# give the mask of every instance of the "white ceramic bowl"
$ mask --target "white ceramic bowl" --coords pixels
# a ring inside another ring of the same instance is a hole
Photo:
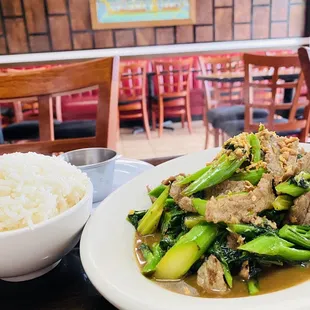
[[[191,309],[200,310],[212,309],[221,310],[256,310],[260,309],[269,310],[285,309],[296,310],[310,310],[310,282],[304,283],[288,289],[269,294],[252,297],[229,299],[211,299],[186,296],[169,291],[162,288],[141,275],[134,256],[134,228],[126,220],[127,212],[132,209],[140,210],[150,208],[150,201],[146,191],[146,185],[156,186],[167,177],[181,172],[191,173],[197,170],[213,159],[220,149],[212,149],[196,153],[173,160],[149,170],[140,175],[114,192],[101,203],[86,225],[81,238],[80,252],[83,266],[91,281],[100,293],[113,304],[120,309],[131,310],[187,310]],[[310,145],[304,145],[306,150],[310,151]]]
[[[50,270],[58,264],[62,257],[72,250],[77,243],[80,237],[83,228],[90,215],[92,207],[92,200],[93,190],[91,182],[89,180],[86,193],[83,199],[74,206],[59,215],[44,222],[36,224],[33,229],[26,227],[21,229],[3,232],[0,233],[0,278],[9,281],[22,281],[32,279],[42,275]]]

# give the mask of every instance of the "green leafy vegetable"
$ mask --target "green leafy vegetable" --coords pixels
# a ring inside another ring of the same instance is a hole
[[[131,210],[133,211],[130,211],[127,217],[127,221],[131,223],[135,228],[136,229],[137,229],[139,222],[143,217],[146,214],[147,210],[137,211]]]
[[[155,272],[156,268],[157,265],[163,256],[164,252],[161,248],[159,243],[155,243],[152,247],[153,251],[145,244],[141,244],[139,248],[146,262],[142,269],[142,273],[145,275],[150,275]]]
[[[182,193],[185,196],[190,196],[193,194],[220,183],[230,178],[241,165],[245,161],[245,157],[239,158],[233,154],[229,155],[223,154],[219,160],[214,162],[211,168],[195,181],[188,186]]]
[[[274,256],[279,257],[289,262],[292,261],[294,262],[297,261],[301,262],[310,260],[310,251],[306,250],[302,250],[293,248],[294,244],[285,240],[274,235],[262,235],[251,241],[239,247],[238,249],[261,255]]]
[[[282,238],[292,242],[297,245],[310,250],[310,226],[302,225],[284,225],[279,231],[279,236]]]

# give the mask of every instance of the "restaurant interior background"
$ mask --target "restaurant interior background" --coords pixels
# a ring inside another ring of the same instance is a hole
[[[117,55],[121,57],[121,65],[136,64],[146,67],[146,74],[144,79],[139,80],[142,84],[137,100],[128,100],[128,85],[120,78],[119,104],[120,128],[117,144],[117,152],[132,158],[146,158],[185,154],[216,145],[224,138],[228,137],[231,133],[215,129],[206,113],[219,105],[226,107],[234,104],[241,106],[243,99],[243,82],[224,82],[207,80],[206,75],[244,72],[242,56],[245,52],[266,55],[281,55],[294,54],[300,46],[309,44],[309,6],[306,0],[196,0],[195,20],[193,25],[156,25],[147,27],[104,29],[93,29],[90,0],[0,0],[0,66],[2,74],[24,70],[39,70],[53,66],[76,62],[83,60]],[[98,93],[94,88],[77,93],[61,95],[55,98],[55,121],[61,122],[84,121],[79,129],[74,127],[73,131],[80,131],[87,136],[94,128],[85,121],[95,121],[98,98]],[[16,102],[1,101],[2,123],[5,140],[23,142],[28,139],[25,132],[33,139],[35,134],[29,126],[23,127],[27,122],[36,122],[38,118],[38,110],[36,100],[30,98]],[[189,63],[188,74],[188,79],[181,95],[165,101],[163,132],[158,129],[160,121],[158,77],[156,73],[156,61],[176,62],[179,66]],[[19,125],[13,133],[5,129],[15,124]],[[304,87],[299,96],[305,95],[307,91]],[[279,94],[279,100],[283,100],[284,92]],[[23,132],[20,138],[18,130]]]

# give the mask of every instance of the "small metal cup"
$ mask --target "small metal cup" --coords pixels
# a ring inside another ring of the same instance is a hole
[[[69,163],[78,167],[82,171],[86,173],[90,179],[93,185],[93,202],[97,202],[101,201],[112,191],[114,172],[115,164],[115,160],[120,157],[116,152],[110,149],[104,148],[85,148],[83,149],[79,149],[62,154],[59,157]]]

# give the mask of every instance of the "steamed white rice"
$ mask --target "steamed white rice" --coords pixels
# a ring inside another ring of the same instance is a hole
[[[72,207],[80,201],[85,195],[88,182],[87,176],[74,166],[73,166],[59,158],[55,157],[46,156],[34,153],[13,153],[0,156],[0,231],[12,230],[28,226],[32,228],[34,224],[41,222],[56,216]]]

